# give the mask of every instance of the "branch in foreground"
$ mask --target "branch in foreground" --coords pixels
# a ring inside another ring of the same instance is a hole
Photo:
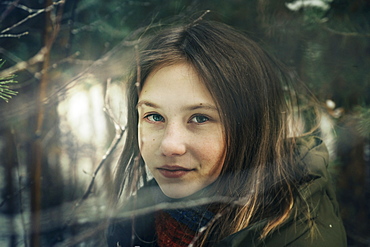
[[[135,209],[131,211],[121,212],[116,211],[111,219],[115,219],[124,221],[132,217],[132,215],[138,216],[146,214],[165,209],[189,208],[203,205],[213,203],[226,203],[230,205],[243,205],[248,198],[246,197],[238,199],[228,197],[216,196],[207,198],[203,198],[191,201],[185,202],[169,202],[161,203],[143,208],[139,209]],[[59,247],[63,247],[72,246],[76,245],[97,234],[103,231],[108,227],[109,223],[103,215],[99,215],[98,217],[93,219],[90,217],[84,222],[101,222],[97,224],[94,224],[94,229],[90,228],[86,230],[82,231],[78,234],[74,236],[69,238],[55,246]],[[198,240],[201,234],[223,215],[223,212],[215,215],[207,225],[199,230],[192,242],[193,246],[189,244],[189,247],[194,247],[194,243]],[[83,210],[87,216],[88,209]],[[94,206],[98,206],[95,203]],[[46,215],[44,219],[47,219]]]

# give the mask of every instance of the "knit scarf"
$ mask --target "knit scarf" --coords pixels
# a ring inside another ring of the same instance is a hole
[[[158,237],[157,242],[158,246],[163,247],[184,247],[188,246],[193,240],[197,233],[201,228],[206,226],[215,215],[215,214],[208,209],[204,206],[199,206],[191,208],[181,209],[162,210],[157,212],[155,216],[155,222],[157,237]]]

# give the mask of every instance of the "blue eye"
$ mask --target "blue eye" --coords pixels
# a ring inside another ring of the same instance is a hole
[[[163,122],[164,120],[164,119],[161,115],[157,114],[151,114],[149,115],[148,115],[144,118],[146,118],[150,121],[155,122]]]
[[[199,116],[195,116],[190,120],[196,123],[203,123],[209,121],[209,118],[205,116],[201,115],[197,115]]]

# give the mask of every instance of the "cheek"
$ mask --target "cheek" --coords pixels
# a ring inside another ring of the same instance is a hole
[[[223,166],[224,159],[225,155],[225,145],[223,139],[218,139],[212,141],[208,143],[205,143],[201,146],[204,147],[199,149],[202,154],[204,160],[208,167],[206,168],[208,169],[210,174],[218,174],[220,173]]]

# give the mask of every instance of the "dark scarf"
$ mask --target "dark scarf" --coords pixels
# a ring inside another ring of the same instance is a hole
[[[204,229],[207,225],[215,216],[214,210],[212,205],[206,204],[188,208],[166,209],[155,212],[155,227],[157,238],[157,244],[161,247],[185,247],[189,246],[200,231]],[[152,194],[157,202],[172,202],[174,203],[190,201],[202,198],[209,196],[209,186],[188,197],[180,199],[173,199],[165,196],[160,189],[153,193]]]
[[[163,210],[156,212],[155,217],[155,224],[157,236],[157,244],[161,247],[182,247],[189,246],[192,242],[198,232],[210,222],[215,215],[214,213],[209,210],[206,206],[200,206],[196,207],[184,209]]]

